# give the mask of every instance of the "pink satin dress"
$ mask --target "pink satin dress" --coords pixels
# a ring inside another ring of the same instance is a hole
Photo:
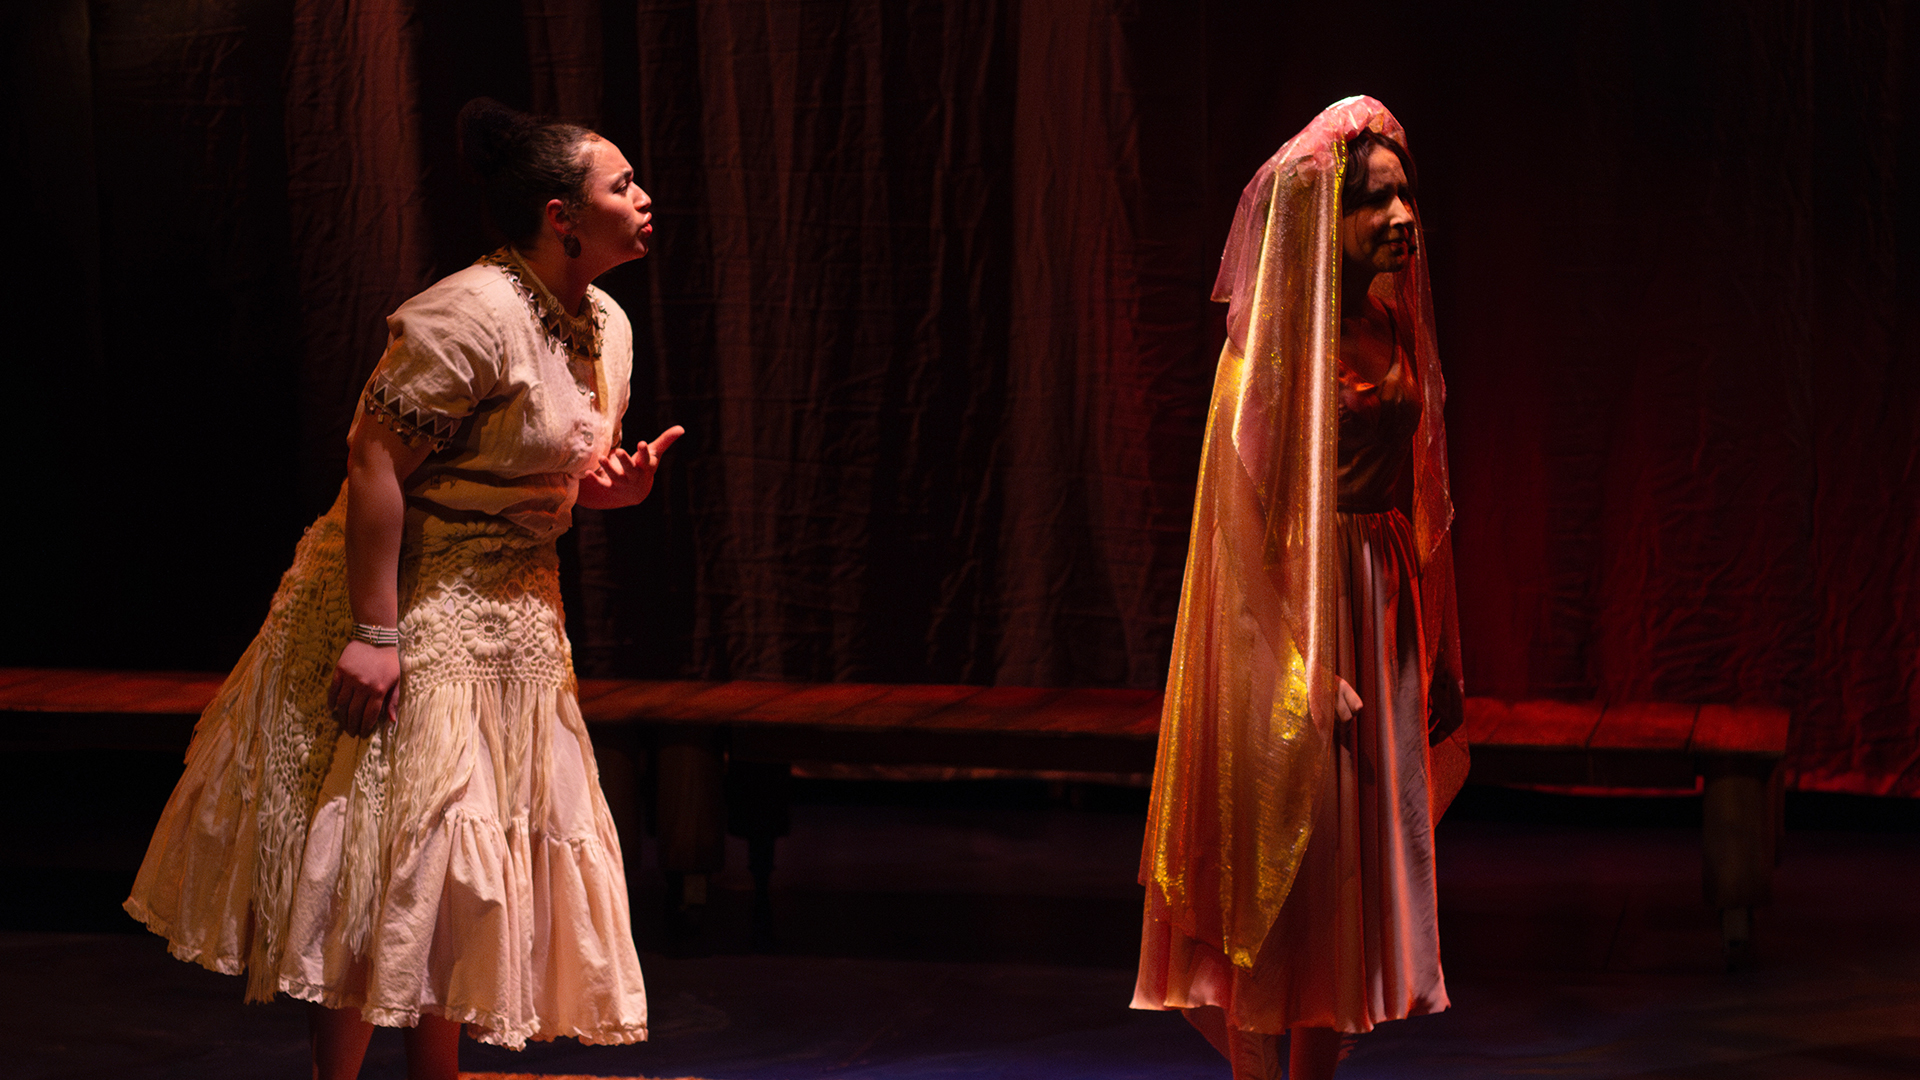
[[[1442,1011],[1448,1006],[1439,952],[1431,812],[1428,788],[1428,717],[1417,555],[1411,526],[1400,507],[1422,406],[1411,355],[1402,345],[1385,377],[1375,385],[1343,374],[1338,443],[1338,670],[1365,703],[1352,721],[1335,725],[1332,760],[1316,805],[1313,831],[1291,891],[1251,970],[1236,969],[1217,948],[1184,935],[1150,888],[1137,999],[1188,1008],[1218,1006],[1228,1025],[1242,1032],[1279,1034],[1299,1025],[1362,1033],[1383,1021]]]

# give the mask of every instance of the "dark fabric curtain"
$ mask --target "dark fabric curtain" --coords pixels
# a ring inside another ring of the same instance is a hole
[[[675,44],[679,56],[642,63],[640,155],[662,209],[651,311],[662,370],[654,408],[691,431],[674,490],[687,490],[694,596],[684,662],[703,674],[759,677],[1155,685],[1163,677],[1169,619],[1178,589],[1191,480],[1170,469],[1157,483],[1145,465],[1150,441],[1163,437],[1190,466],[1200,422],[1190,395],[1204,389],[1204,334],[1178,344],[1177,402],[1167,402],[1139,339],[1143,290],[1134,220],[1141,194],[1136,105],[1125,24],[1100,5],[894,4],[723,3],[641,5],[641,40]]]
[[[580,517],[565,546],[570,624],[583,673],[1153,687],[1163,680],[1220,315],[1205,298],[1238,190],[1263,158],[1333,98],[1367,91],[1392,106],[1415,140],[1450,403],[1459,588],[1468,691],[1496,695],[1782,702],[1794,711],[1794,779],[1804,787],[1920,795],[1920,370],[1910,332],[1916,213],[1899,188],[1918,168],[1905,5],[1894,0],[1428,5],[1175,4],[1167,0],[820,0],[808,3],[641,0],[54,0],[4,9],[11,73],[4,148],[23,195],[16,386],[5,437],[23,476],[9,519],[18,540],[5,663],[220,668],[243,647],[302,526],[330,500],[344,469],[342,437],[393,305],[492,246],[457,166],[451,118],[479,93],[592,124],[624,149],[658,204],[655,254],[602,282],[634,319],[638,351],[629,440],[680,422],[689,429],[647,506]]]
[[[1451,233],[1442,341],[1452,372],[1462,618],[1472,690],[1487,694],[1787,703],[1794,711],[1792,767],[1801,786],[1920,793],[1916,567],[1920,514],[1913,481],[1920,458],[1920,381],[1911,334],[1916,214],[1895,192],[1915,175],[1914,81],[1906,71],[1902,4],[1589,5],[1573,25],[1561,71],[1528,86],[1514,125],[1485,159],[1495,189],[1438,218]]]

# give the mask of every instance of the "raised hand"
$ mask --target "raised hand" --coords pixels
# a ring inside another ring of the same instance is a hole
[[[603,460],[599,468],[581,479],[579,501],[581,505],[599,509],[609,509],[635,505],[643,501],[650,493],[655,474],[667,449],[686,432],[681,426],[676,425],[665,430],[652,441],[639,443],[632,452],[617,448]]]

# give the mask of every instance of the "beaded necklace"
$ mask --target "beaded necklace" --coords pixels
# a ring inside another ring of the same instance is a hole
[[[567,313],[512,246],[507,246],[479,259],[480,264],[501,268],[528,303],[549,340],[558,348],[587,361],[596,362],[600,359],[606,313],[599,301],[589,292],[587,300],[588,312],[577,316]]]

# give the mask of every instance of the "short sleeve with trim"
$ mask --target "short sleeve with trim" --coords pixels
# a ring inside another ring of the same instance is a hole
[[[365,412],[414,447],[424,438],[436,452],[450,445],[465,421],[492,391],[500,376],[502,344],[487,297],[460,273],[446,279],[406,302],[388,318],[389,337],[387,349],[369,380],[362,398]]]

